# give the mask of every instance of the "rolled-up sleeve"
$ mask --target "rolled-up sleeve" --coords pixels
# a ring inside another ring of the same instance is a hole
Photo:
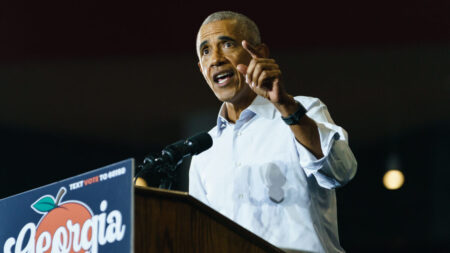
[[[304,100],[296,98],[307,110],[307,115],[317,123],[322,151],[325,157],[318,159],[307,149],[300,143],[293,138],[299,155],[300,164],[307,176],[314,176],[321,187],[330,189],[342,186],[351,180],[355,176],[357,168],[357,162],[348,144],[348,136],[346,131],[342,128],[334,124],[325,105],[318,99]]]

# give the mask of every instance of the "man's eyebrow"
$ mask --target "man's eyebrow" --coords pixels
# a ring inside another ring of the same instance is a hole
[[[228,36],[219,36],[219,38],[218,36],[219,40],[226,41],[231,41],[236,42],[236,40]]]
[[[222,41],[231,41],[236,42],[236,40],[228,36],[219,36],[218,39]],[[199,46],[199,50],[206,44],[208,43],[208,40],[204,40]]]
[[[199,44],[199,49],[201,49],[204,45],[208,43],[208,40],[203,40],[205,41],[201,42],[200,46]]]

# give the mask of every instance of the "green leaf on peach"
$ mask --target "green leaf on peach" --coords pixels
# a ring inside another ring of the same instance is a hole
[[[49,196],[46,196],[42,197],[38,200],[32,205],[35,210],[39,212],[44,213],[48,212],[55,208],[55,203],[53,198]]]

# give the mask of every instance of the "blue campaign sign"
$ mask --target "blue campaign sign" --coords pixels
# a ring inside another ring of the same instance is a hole
[[[100,252],[132,252],[133,242],[133,192],[134,159],[129,159],[92,171],[23,193],[0,200],[0,250],[6,253],[83,252],[95,253]]]

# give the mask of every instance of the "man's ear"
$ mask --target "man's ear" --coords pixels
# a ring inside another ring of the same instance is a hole
[[[258,54],[263,56],[263,58],[268,58],[270,54],[269,48],[268,47],[265,43],[261,43],[261,44],[257,46],[257,48]]]

